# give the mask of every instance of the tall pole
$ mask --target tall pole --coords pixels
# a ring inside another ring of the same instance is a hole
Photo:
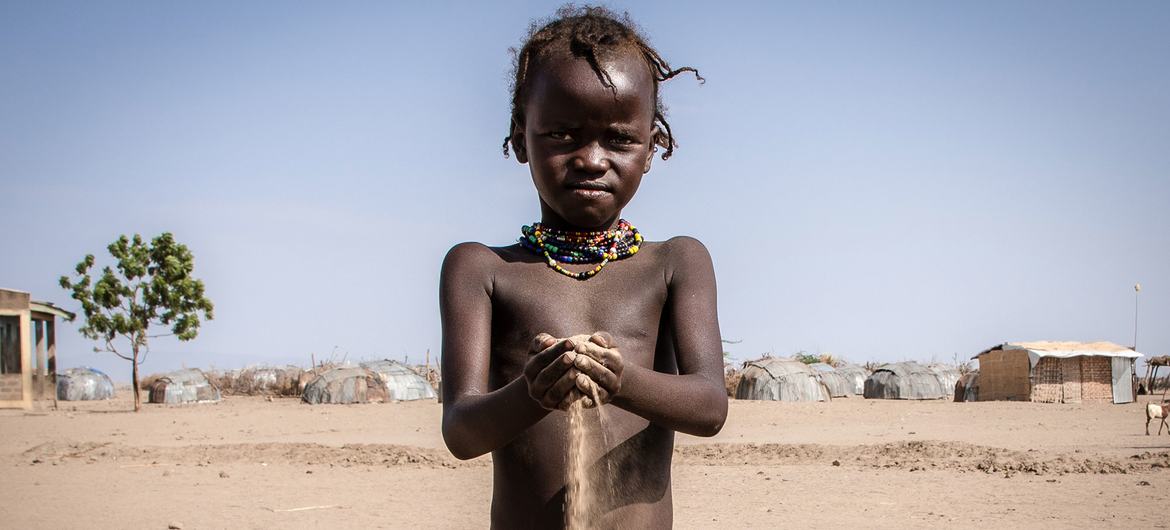
[[[1141,290],[1141,286],[1140,283],[1136,283],[1134,287],[1135,293],[1135,300],[1134,323],[1134,331],[1133,348],[1136,352],[1137,348],[1138,324],[1138,296]]]

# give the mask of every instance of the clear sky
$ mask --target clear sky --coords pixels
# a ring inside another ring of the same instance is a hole
[[[1134,340],[1134,283],[1141,281],[1138,350],[1170,355],[1170,30],[1170,2],[876,2],[724,3],[671,1],[611,4],[628,10],[671,64],[697,66],[708,80],[701,86],[684,77],[666,84],[664,95],[680,147],[669,162],[658,160],[625,215],[652,240],[687,233],[707,243],[719,281],[721,330],[740,361],[763,353],[832,352],[854,362],[964,358],[1008,340]],[[556,2],[331,3],[25,2],[0,2],[0,183],[4,240],[0,285],[77,310],[56,280],[88,252],[100,255],[118,234],[171,232],[190,247],[217,312],[194,343],[156,342],[145,373],[183,366],[234,368],[255,363],[309,363],[309,355],[363,358],[437,355],[440,341],[437,299],[438,267],[447,248],[465,239],[507,245],[539,212],[527,169],[499,152],[508,117],[509,46],[518,45],[531,19],[552,14]],[[128,380],[129,366],[109,354],[95,354],[69,323],[58,335],[60,366],[93,365]]]

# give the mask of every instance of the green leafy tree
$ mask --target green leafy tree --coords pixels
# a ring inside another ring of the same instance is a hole
[[[187,247],[176,242],[171,233],[163,233],[147,244],[136,233],[131,240],[124,234],[106,248],[116,261],[116,267],[104,266],[99,277],[90,273],[95,263],[94,255],[88,254],[75,268],[76,277],[72,282],[67,275],[60,278],[60,286],[72,292],[70,296],[81,303],[85,322],[78,331],[87,338],[104,343],[93,350],[110,352],[132,363],[132,379],[135,411],[140,410],[139,366],[149,352],[149,339],[166,336],[175,336],[181,341],[189,341],[197,336],[201,319],[213,320],[213,303],[204,296],[204,283],[193,277],[194,259]],[[149,334],[152,328],[169,328],[169,333]]]

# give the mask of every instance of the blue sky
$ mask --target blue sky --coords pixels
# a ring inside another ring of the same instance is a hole
[[[710,247],[719,281],[721,330],[739,360],[765,353],[831,352],[857,362],[963,358],[1006,340],[1133,340],[1135,282],[1141,281],[1138,350],[1170,355],[1170,32],[1170,5],[1163,2],[865,2],[737,3],[638,2],[624,5],[668,61],[701,69],[706,85],[682,78],[665,85],[664,96],[680,147],[670,162],[658,161],[625,215],[652,239],[691,234]],[[157,342],[144,370],[291,362],[306,365],[310,356],[419,358],[439,348],[437,276],[445,249],[465,239],[506,245],[539,211],[526,168],[502,157],[499,148],[508,120],[508,47],[518,45],[531,19],[550,15],[558,4],[545,2],[429,3],[421,7],[371,3],[168,3],[4,2],[0,4],[0,179],[7,239],[0,284],[76,310],[76,304],[55,284],[85,253],[99,253],[120,234],[172,232],[192,249],[218,315],[193,343]],[[124,361],[99,354],[66,323],[59,333],[60,366],[89,365],[128,375]]]

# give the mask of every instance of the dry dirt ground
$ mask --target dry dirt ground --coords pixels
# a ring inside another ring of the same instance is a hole
[[[681,528],[748,527],[930,527],[977,524],[998,527],[1166,528],[1170,516],[1162,507],[1170,484],[1170,435],[1144,436],[1144,402],[1126,405],[1062,405],[1019,403],[907,402],[841,399],[819,404],[732,401],[726,428],[713,439],[679,436],[674,467],[675,526]],[[313,407],[292,399],[228,397],[221,403],[173,407],[148,405],[138,414],[129,413],[128,388],[117,400],[99,403],[61,403],[60,410],[0,411],[0,527],[11,528],[234,528],[313,527],[486,528],[492,476],[488,457],[465,462],[455,460],[445,451],[439,430],[440,405],[432,402]]]

